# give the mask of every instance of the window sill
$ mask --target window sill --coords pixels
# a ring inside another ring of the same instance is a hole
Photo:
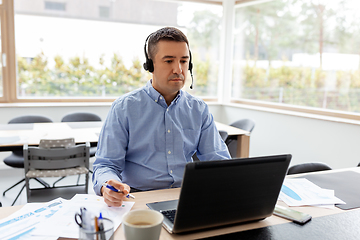
[[[245,102],[240,103],[236,103],[223,104],[221,105],[226,106],[240,108],[251,110],[267,112],[273,113],[293,116],[298,117],[309,118],[318,120],[329,121],[333,122],[351,124],[356,125],[360,125],[360,114],[352,114],[338,113],[334,111],[323,111],[304,108],[298,107],[288,107],[284,106],[283,109],[279,106],[273,107],[272,104],[261,104],[263,103],[256,104]],[[346,116],[351,116],[348,118],[344,117]],[[338,114],[340,116],[335,116]]]
[[[29,102],[27,103],[0,103],[0,108],[14,108],[33,107],[78,107],[87,106],[85,107],[92,106],[111,106],[112,102]]]

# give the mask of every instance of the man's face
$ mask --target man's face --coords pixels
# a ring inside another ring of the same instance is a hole
[[[154,67],[152,84],[155,89],[159,92],[166,98],[171,96],[175,97],[179,90],[184,86],[190,59],[188,45],[184,42],[166,41],[162,40],[157,43],[157,52],[153,60]]]

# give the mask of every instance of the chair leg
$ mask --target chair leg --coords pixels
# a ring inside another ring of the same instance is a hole
[[[78,175],[77,184],[75,185],[79,185],[79,181],[81,174]]]
[[[3,196],[5,196],[5,193],[13,188],[22,182],[25,181],[25,178],[21,180],[9,188],[3,192]]]
[[[59,182],[60,181],[66,177],[61,177],[61,178],[57,180],[53,183],[53,187],[55,187],[55,184]]]
[[[50,185],[41,179],[35,178],[34,179],[41,184],[46,188],[50,188]]]
[[[25,187],[25,184],[24,184],[17,196],[11,206],[15,206],[14,205],[16,201],[19,197]]]

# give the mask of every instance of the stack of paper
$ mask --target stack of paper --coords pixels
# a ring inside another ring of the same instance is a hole
[[[327,206],[337,204],[346,204],[342,200],[336,197],[333,190],[323,189],[308,180],[304,178],[295,178],[291,179],[285,179],[279,196],[279,199],[285,202],[289,206],[303,206],[308,205],[315,206]]]
[[[122,207],[108,207],[101,196],[85,194],[76,194],[71,200],[67,200],[60,198],[54,200],[46,203],[33,203],[27,204],[21,209],[10,216],[0,221],[0,238],[5,240],[9,239],[46,240],[58,239],[58,237],[77,238],[79,237],[79,228],[74,219],[75,213],[79,213],[81,207],[84,207],[96,216],[101,212],[103,217],[111,219],[114,224],[114,232],[122,222],[122,216],[130,210],[134,204],[133,202],[124,201]]]

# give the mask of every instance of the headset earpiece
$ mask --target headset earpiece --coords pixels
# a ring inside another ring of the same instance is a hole
[[[151,59],[147,59],[145,63],[144,62],[143,66],[145,70],[151,72],[151,74],[154,70],[154,68],[153,61]]]
[[[153,62],[148,56],[146,46],[147,48],[147,42],[150,37],[153,34],[150,34],[146,39],[144,47],[144,50],[146,61],[143,65],[143,66],[145,70],[151,72],[151,74],[154,70],[154,67]]]

